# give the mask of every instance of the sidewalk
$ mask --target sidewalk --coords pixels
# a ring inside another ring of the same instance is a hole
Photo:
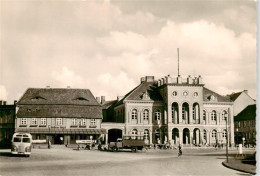
[[[250,160],[242,158],[229,158],[229,162],[228,163],[225,161],[222,162],[223,165],[229,168],[240,171],[252,174],[254,174],[255,176],[256,172],[256,161],[254,160]]]

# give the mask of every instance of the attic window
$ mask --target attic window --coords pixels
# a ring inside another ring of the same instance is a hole
[[[87,99],[82,97],[79,97],[74,100],[87,101],[89,101]]]
[[[46,100],[46,99],[40,96],[35,96],[35,97],[31,99],[33,100],[42,100],[40,99]]]

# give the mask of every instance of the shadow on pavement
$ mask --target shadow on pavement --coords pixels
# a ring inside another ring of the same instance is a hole
[[[10,153],[12,152],[0,152],[0,156],[5,156],[10,157],[14,156]]]
[[[11,152],[0,152],[0,156],[9,157],[26,157],[26,155],[12,155]]]

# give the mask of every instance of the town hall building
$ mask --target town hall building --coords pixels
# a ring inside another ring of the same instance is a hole
[[[112,101],[102,101],[103,121],[101,126],[107,130],[106,141],[109,142],[126,135],[133,135],[131,136],[143,135],[150,144],[163,144],[168,143],[175,144],[209,146],[220,144],[225,144],[228,136],[229,145],[234,145],[234,130],[233,103],[228,96],[222,96],[215,92],[206,88],[202,81],[202,76],[182,78],[181,76],[173,77],[169,75],[156,81],[153,76],[142,77],[139,85],[124,96]]]

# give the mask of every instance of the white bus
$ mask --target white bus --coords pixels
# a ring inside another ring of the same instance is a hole
[[[15,133],[12,138],[12,142],[11,153],[13,154],[20,155],[24,155],[29,157],[31,153],[32,143],[32,138],[31,134],[27,133]]]

